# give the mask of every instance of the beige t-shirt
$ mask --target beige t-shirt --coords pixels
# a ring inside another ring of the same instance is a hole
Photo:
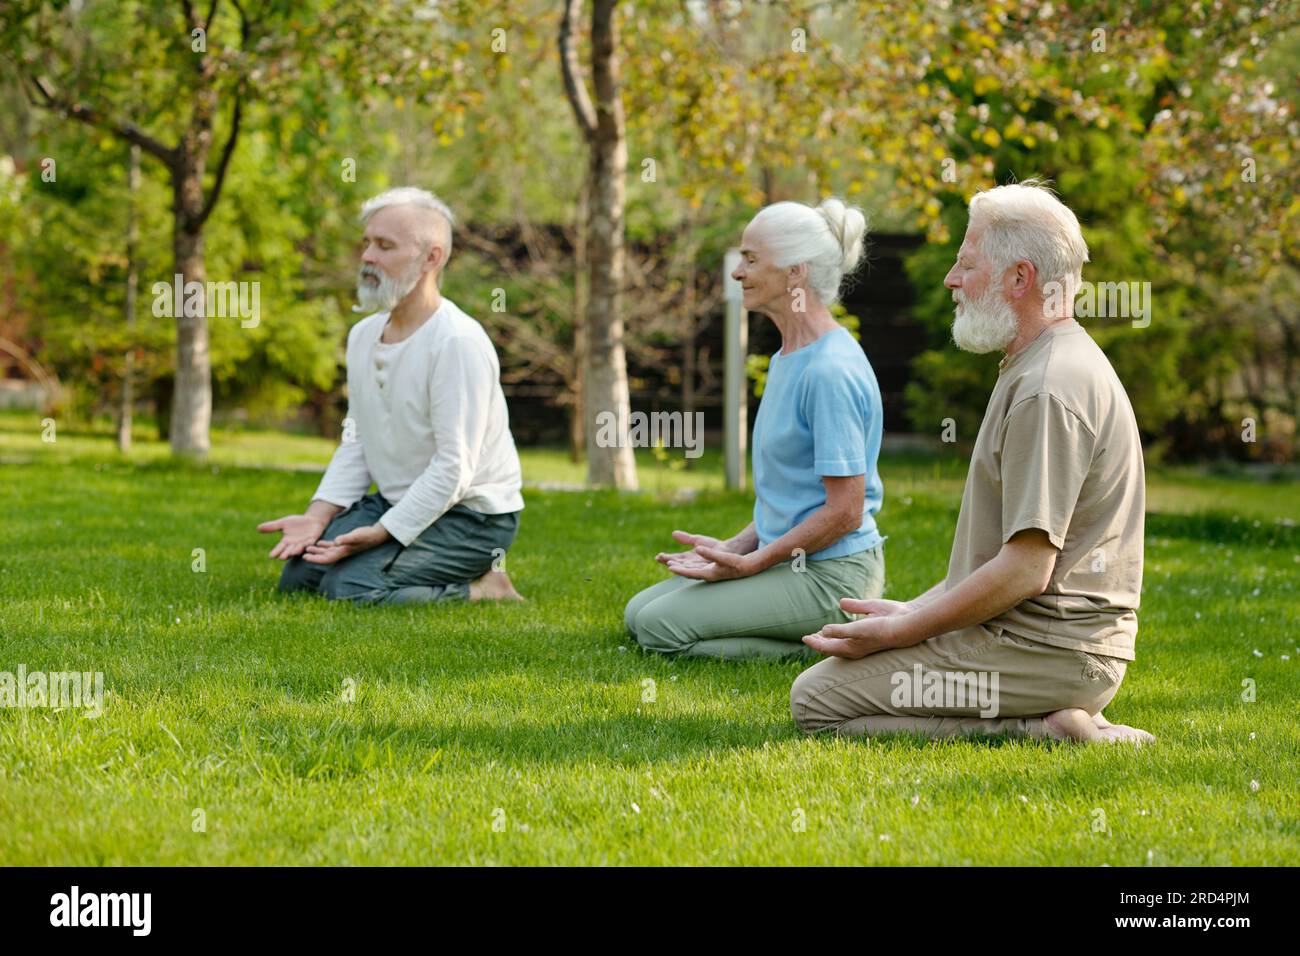
[[[1125,391],[1104,353],[1077,322],[1069,320],[1048,328],[1022,351],[1004,359],[973,450],[945,584],[949,590],[991,559],[1018,530],[1043,529],[1059,552],[1047,591],[1014,607],[986,623],[1027,639],[1051,645],[1133,660],[1143,563],[1145,490],[1143,457],[1135,417]]]

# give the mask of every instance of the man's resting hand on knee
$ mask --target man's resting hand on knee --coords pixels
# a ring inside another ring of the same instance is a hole
[[[1059,552],[1042,529],[1032,528],[1016,532],[1002,547],[996,556],[952,589],[932,597],[933,590],[912,602],[840,600],[843,610],[868,616],[845,624],[831,624],[803,638],[804,643],[821,653],[852,660],[885,650],[912,646],[937,635],[986,622],[1029,598],[1043,593],[1049,584]]]

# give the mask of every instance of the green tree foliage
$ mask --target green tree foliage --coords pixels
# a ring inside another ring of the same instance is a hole
[[[1073,18],[1077,43],[1043,47],[1054,55],[1037,66],[1037,91],[995,82],[950,83],[949,92],[961,100],[950,142],[959,163],[982,162],[991,170],[984,187],[1033,175],[1047,177],[1079,217],[1092,254],[1085,281],[1150,283],[1150,317],[1099,316],[1080,318],[1106,351],[1131,396],[1142,431],[1155,453],[1182,456],[1225,453],[1244,458],[1287,458],[1294,452],[1300,317],[1283,290],[1294,285],[1297,174],[1289,160],[1294,109],[1285,92],[1293,56],[1267,54],[1271,44],[1296,53],[1295,18],[1282,5],[1264,4],[1211,18],[1205,9],[1142,11],[1111,3]],[[965,230],[967,191],[951,188],[937,194],[940,209],[930,229],[932,242],[911,255],[907,268],[917,292],[916,315],[932,329],[934,347],[917,358],[906,394],[913,427],[935,435],[946,418],[955,419],[960,440],[973,441],[996,371],[997,357],[962,354],[947,340],[952,318],[951,294],[941,285]],[[1259,420],[1261,437],[1253,444],[1240,437],[1244,418]],[[1035,27],[1027,22],[1016,27],[1020,41],[1033,46]]]
[[[1300,377],[1294,81],[1296,6],[1272,0],[1251,4],[1047,3],[1013,0],[956,3],[726,4],[647,0],[619,6],[628,148],[626,336],[633,393],[685,404],[717,400],[716,360],[696,341],[721,312],[717,284],[724,252],[763,203],[838,194],[868,210],[873,229],[923,232],[929,241],[909,259],[918,319],[932,331],[931,349],[917,360],[907,398],[915,428],[933,436],[951,416],[962,440],[974,439],[997,361],[960,352],[948,342],[953,303],[942,283],[965,229],[965,203],[976,190],[1030,175],[1047,176],[1080,217],[1093,255],[1086,280],[1151,282],[1150,325],[1112,317],[1084,319],[1126,382],[1146,438],[1162,454],[1281,458],[1293,453]],[[386,187],[413,182],[444,195],[462,222],[445,289],[490,328],[512,393],[574,409],[581,400],[578,313],[586,281],[576,277],[584,154],[561,84],[555,37],[563,6],[553,0],[464,0],[414,7],[400,0],[259,4],[219,0],[210,52],[220,92],[209,184],[238,91],[246,95],[242,134],[205,233],[210,278],[261,282],[262,323],[253,330],[216,318],[210,343],[216,411],[269,418],[306,408],[327,430],[342,413],[342,350],[355,271],[356,214],[363,199]],[[163,398],[175,369],[175,330],[152,316],[150,285],[171,275],[172,196],[162,166],[145,157],[140,246],[140,316],[130,341],[121,318],[124,270],[124,143],[29,105],[21,77],[34,70],[171,144],[191,117],[191,52],[176,30],[188,5],[18,0],[0,6],[0,151],[16,165],[0,184],[1,323],[57,370],[84,410],[111,408],[125,349],[135,344],[141,395]],[[40,179],[43,157],[59,160],[58,181]],[[1241,442],[1243,419],[1257,422],[1258,442]],[[241,9],[258,26],[240,46]]]

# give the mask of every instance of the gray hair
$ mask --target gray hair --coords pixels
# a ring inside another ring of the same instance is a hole
[[[775,264],[782,268],[806,263],[808,267],[808,284],[821,302],[828,306],[837,301],[843,277],[854,270],[861,259],[867,227],[866,217],[859,207],[846,205],[842,200],[831,196],[815,208],[799,202],[783,201],[763,207],[750,223],[759,228],[775,258]]]
[[[419,238],[427,249],[440,242],[444,249],[444,266],[450,258],[452,249],[452,228],[455,223],[454,214],[445,203],[429,191],[415,187],[406,186],[388,190],[364,202],[360,216],[362,223],[366,224],[378,210],[391,206],[408,205],[430,210],[436,213],[436,217],[425,217],[426,223],[419,227]]]
[[[1028,179],[1023,182],[1005,185],[976,193],[970,201],[968,229],[978,224],[984,227],[979,244],[981,250],[999,274],[1018,261],[1025,260],[1033,264],[1036,271],[1036,285],[1040,292],[1047,283],[1059,283],[1066,302],[1071,302],[1080,287],[1082,268],[1090,257],[1077,217],[1042,180]]]

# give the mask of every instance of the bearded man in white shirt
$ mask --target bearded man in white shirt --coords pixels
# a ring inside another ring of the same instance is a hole
[[[439,281],[451,252],[454,217],[446,205],[426,190],[404,187],[388,191],[365,203],[357,293],[361,311],[375,311],[350,329],[347,348],[348,413],[341,442],[305,513],[262,523],[257,530],[282,534],[269,556],[286,561],[279,584],[280,591],[304,590],[359,603],[426,603],[444,600],[522,600],[504,570],[504,557],[516,537],[522,507],[520,463],[510,431],[496,352],[482,325],[440,294]]]

